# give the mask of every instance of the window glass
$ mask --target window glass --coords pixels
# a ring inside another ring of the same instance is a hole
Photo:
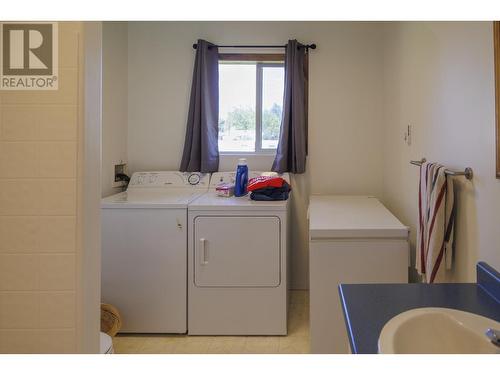
[[[282,66],[278,67],[270,67],[264,66],[262,73],[262,117],[261,140],[262,149],[276,149],[280,131],[283,99],[284,87],[284,69]]]
[[[222,152],[255,152],[256,118],[256,63],[251,64],[219,64],[219,150]]]
[[[219,151],[237,153],[269,153],[276,149],[280,131],[282,113],[284,82],[284,68],[282,63],[240,62],[219,62]]]

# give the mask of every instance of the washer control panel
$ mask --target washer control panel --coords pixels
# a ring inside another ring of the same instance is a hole
[[[190,185],[197,185],[201,183],[201,178],[200,174],[196,173],[190,173],[187,179]]]
[[[157,172],[134,172],[129,183],[129,188],[143,188],[154,187],[158,188],[162,187],[167,188],[178,188],[182,187],[205,188],[209,186],[210,174],[206,173],[192,172],[161,171]]]

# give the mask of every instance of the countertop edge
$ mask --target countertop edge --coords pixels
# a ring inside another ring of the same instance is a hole
[[[352,329],[349,316],[343,291],[342,286],[342,284],[338,284],[338,291],[340,296],[342,307],[342,309],[344,320],[346,327],[350,347],[353,354],[357,354],[357,351],[353,336]]]

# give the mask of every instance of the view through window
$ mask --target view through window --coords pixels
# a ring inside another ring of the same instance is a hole
[[[283,63],[237,62],[220,62],[219,67],[219,152],[253,152],[258,153],[273,152],[277,147],[280,129],[283,103],[284,81],[284,68]]]

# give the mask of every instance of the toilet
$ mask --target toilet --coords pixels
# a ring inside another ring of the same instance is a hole
[[[106,333],[100,332],[100,354],[114,354],[114,352],[112,338],[108,335]]]

